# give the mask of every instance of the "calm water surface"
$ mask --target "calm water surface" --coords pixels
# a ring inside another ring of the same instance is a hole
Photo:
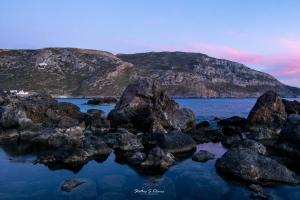
[[[77,173],[67,170],[49,170],[46,166],[38,164],[32,164],[35,158],[35,155],[18,155],[22,150],[12,150],[5,148],[0,148],[0,199],[90,199],[107,199],[111,200],[118,199],[122,200],[131,199],[180,199],[184,200],[203,199],[249,199],[250,191],[243,185],[225,180],[217,174],[214,165],[216,160],[211,160],[205,163],[194,162],[189,158],[179,162],[168,170],[163,176],[144,176],[140,175],[126,164],[120,164],[116,162],[114,152],[102,164],[92,160]],[[216,117],[224,118],[235,115],[246,117],[255,103],[255,99],[176,99],[180,106],[192,109],[197,117],[198,121],[205,120],[210,120]],[[286,186],[279,186],[272,188],[266,188],[267,193],[275,199],[289,199],[291,200],[300,199],[300,187]],[[83,179],[87,182],[77,189],[70,193],[64,193],[60,191],[60,186],[63,181],[72,178],[78,178]],[[114,106],[93,106],[83,105],[88,99],[59,99],[59,101],[65,101],[74,103],[79,106],[84,113],[91,108],[101,109],[107,113]],[[221,156],[227,150],[220,144],[207,143],[198,145],[198,149],[205,149],[215,154],[217,158]],[[158,194],[154,192],[143,193],[142,190],[146,191],[153,190],[161,191]]]

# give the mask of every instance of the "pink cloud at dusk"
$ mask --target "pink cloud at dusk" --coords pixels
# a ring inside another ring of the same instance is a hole
[[[262,55],[250,52],[239,51],[239,50],[224,46],[214,45],[202,43],[196,43],[186,50],[191,51],[204,52],[210,55],[239,62],[248,65],[265,67],[266,71],[276,76],[276,75],[294,77],[300,77],[300,41],[294,41],[286,39],[281,39],[276,43],[283,51],[283,53],[269,54]]]
[[[228,46],[222,45],[216,45],[207,43],[199,42],[190,43],[175,45],[176,44],[169,45],[165,45],[153,43],[148,43],[140,42],[136,40],[123,40],[122,42],[130,46],[134,46],[143,49],[157,51],[174,51],[197,52],[203,53],[217,58],[221,58],[238,62],[246,65],[255,69],[269,73],[273,75],[278,78],[282,81],[287,84],[291,84],[295,86],[300,86],[300,41],[292,40],[285,38],[279,38],[275,40],[269,40],[273,43],[270,44],[278,51],[276,53],[268,54],[261,54],[253,52],[243,51]]]

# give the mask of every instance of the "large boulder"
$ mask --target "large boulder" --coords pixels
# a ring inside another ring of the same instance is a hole
[[[269,139],[275,136],[278,136],[287,118],[287,114],[285,110],[285,107],[281,99],[275,92],[269,91],[264,94],[260,97],[258,99],[255,105],[251,111],[248,117],[247,122],[247,129],[255,134],[251,135],[256,139]]]
[[[108,118],[111,122],[111,125],[115,127],[124,127],[133,128],[140,131],[147,132],[167,132],[173,130],[180,130],[184,132],[192,129],[195,125],[195,117],[191,110],[185,109],[180,109],[178,104],[167,96],[161,88],[157,81],[151,79],[145,78],[143,79],[139,79],[128,85],[114,109],[109,113]]]
[[[298,184],[300,183],[299,178],[295,173],[291,171],[286,167],[278,162],[268,157],[263,156],[252,150],[248,148],[233,148],[228,151],[220,158],[216,162],[216,167],[218,171],[222,174],[229,176],[249,182],[257,183],[262,184],[279,183]]]
[[[249,139],[245,138],[238,140],[237,140],[232,143],[230,147],[231,148],[239,148],[241,147],[250,149],[255,152],[262,155],[266,155],[267,154],[267,150],[265,146],[262,144],[254,140]]]

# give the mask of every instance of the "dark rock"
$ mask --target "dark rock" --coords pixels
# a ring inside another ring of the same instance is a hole
[[[61,128],[68,128],[76,126],[80,125],[79,124],[78,120],[74,119],[70,117],[65,116],[61,118],[58,124],[58,127]]]
[[[116,106],[114,110],[109,113],[108,118],[110,120],[113,127],[125,127],[134,128],[137,130],[145,132],[166,132],[174,130],[189,131],[195,126],[195,117],[191,110],[185,109],[179,109],[179,105],[165,94],[158,83],[154,80],[144,78],[146,79],[140,79],[128,85]]]
[[[241,127],[245,127],[247,120],[244,118],[238,116],[234,116],[229,118],[228,118],[220,120],[219,122],[218,120],[218,125],[221,126],[230,126]]]
[[[76,147],[80,146],[84,138],[83,131],[80,127],[72,127],[65,130],[64,131],[66,132],[61,132],[57,130],[51,129],[44,129],[39,132],[36,137],[32,139],[32,142],[39,146],[49,149],[66,148]]]
[[[70,192],[74,189],[80,185],[86,183],[83,181],[75,179],[71,179],[73,180],[68,180],[64,181],[64,182],[61,187],[61,190],[65,192]]]
[[[216,167],[219,173],[223,174],[249,182],[257,183],[262,184],[274,183],[278,183],[299,184],[299,177],[293,172],[281,164],[276,161],[272,159],[258,154],[250,149],[246,148],[233,148],[228,151],[220,158],[216,162]]]
[[[236,141],[235,140],[231,146],[231,148],[237,148],[241,147],[250,149],[255,152],[262,155],[266,155],[267,151],[266,147],[262,144],[254,140],[248,139],[247,138],[240,140]]]
[[[90,125],[91,130],[95,132],[102,132],[107,129],[110,128],[110,124],[109,120],[106,120],[105,115],[105,113],[103,111],[94,109],[91,109],[87,111],[88,117],[86,119],[86,123],[89,127]]]
[[[118,135],[117,138],[118,145],[118,149],[125,151],[127,151],[140,150],[144,148],[141,142],[137,137],[137,136],[133,134],[128,132],[129,133],[123,133]]]
[[[70,121],[71,118],[73,122],[72,125],[67,125],[67,127],[75,126],[75,120],[76,122],[77,120],[76,125],[84,122],[87,115],[81,112],[80,113],[80,108],[77,106],[71,103],[65,102],[61,102],[59,103],[54,105],[48,108],[46,114],[48,118],[48,119],[48,123],[52,123],[50,122],[51,120],[53,124],[54,123],[56,122],[59,123],[66,120],[67,117],[69,122]]]
[[[216,117],[215,116],[214,121],[219,122],[221,119],[222,118]]]
[[[146,154],[141,152],[135,152],[134,154],[129,157],[129,161],[128,162],[133,165],[137,165],[143,162],[146,158]]]
[[[59,148],[53,148],[46,151],[42,151],[38,156],[37,162],[44,164],[54,169],[66,168],[69,169],[75,169],[82,166],[91,160],[98,159],[106,159],[111,152],[111,149],[101,140],[95,137],[90,137],[84,139],[79,145],[70,147],[71,146],[64,145]]]
[[[207,161],[215,158],[214,154],[213,154],[209,152],[204,150],[201,150],[199,151],[195,154],[193,155],[192,160],[199,162],[205,162]]]
[[[299,145],[299,149],[300,147],[300,115],[293,114],[289,116],[287,121],[280,135],[281,136],[280,139],[281,141],[285,141],[294,144]]]
[[[144,143],[149,146],[158,146],[166,151],[171,153],[174,154],[187,154],[191,153],[195,150],[196,146],[195,142],[190,135],[178,132],[172,132],[168,133],[156,133],[146,134],[143,138],[143,143]]]
[[[114,97],[103,97],[101,98],[97,98],[91,99],[87,101],[87,104],[94,105],[109,105],[114,104],[118,102],[118,99]]]
[[[15,104],[18,108],[25,111],[28,118],[32,120],[35,123],[45,123],[49,121],[49,119],[47,115],[47,110],[51,107],[57,105],[57,101],[50,96],[51,95],[41,94],[33,94],[35,95],[31,95],[24,98],[18,97],[19,98],[15,101],[11,102],[11,104]]]
[[[224,135],[223,134],[221,129],[217,128],[213,128],[207,127],[209,128],[202,128],[194,129],[188,133],[192,136],[192,138],[198,143],[216,142],[218,142],[222,140]]]
[[[196,129],[205,128],[206,128],[210,127],[210,123],[208,121],[205,121],[201,122],[197,124],[196,125]]]
[[[32,120],[27,118],[26,114],[23,110],[19,110],[8,106],[3,108],[0,111],[0,127],[4,128],[5,129],[15,128],[21,130],[23,130],[27,128],[30,128],[33,124]]]
[[[244,118],[236,116],[234,116],[229,118],[221,120],[218,123],[218,125],[222,127],[222,131],[225,136],[230,136],[237,135],[245,131],[246,124],[247,120]]]
[[[249,188],[250,189],[255,192],[261,192],[262,193],[263,192],[263,188],[259,185],[255,184],[252,184],[248,186]]]
[[[7,143],[11,142],[15,142],[19,137],[19,134],[17,129],[9,129],[7,130],[2,130],[2,133],[0,135],[0,143],[4,143],[9,142]]]
[[[88,110],[87,111],[87,112],[90,116],[98,118],[100,118],[104,119],[105,117],[105,112],[101,110],[95,109],[90,109]]]
[[[5,97],[0,96],[0,106],[5,104],[6,102],[7,101],[3,98]]]
[[[0,126],[5,129],[12,128],[17,128],[18,126],[18,120],[19,116],[22,117],[23,117],[23,114],[19,113],[18,114],[18,110],[8,107],[3,109],[2,108],[1,113]]]
[[[231,136],[223,137],[221,142],[223,146],[227,147],[225,148],[230,148],[235,144],[239,144],[241,142],[242,138],[241,139],[240,135],[233,135]]]
[[[287,121],[281,133],[279,138],[276,143],[271,144],[271,147],[277,150],[276,154],[277,154],[285,159],[289,159],[286,161],[292,165],[297,167],[300,163],[298,157],[299,159],[300,153],[300,116],[298,115],[293,114],[289,116]]]
[[[282,99],[282,101],[285,107],[286,112],[288,115],[295,114],[300,114],[300,102],[293,100],[295,101],[289,101],[285,99]]]
[[[158,147],[154,147],[156,148],[151,149],[148,154],[147,159],[140,164],[140,167],[148,169],[162,170],[166,170],[175,163],[175,159],[173,155],[170,153],[166,152],[162,149]]]
[[[256,139],[266,139],[271,138],[275,136],[278,136],[287,118],[287,114],[285,110],[285,107],[281,99],[275,92],[269,91],[264,94],[260,97],[258,99],[255,105],[251,111],[248,117],[247,122],[247,128],[252,132],[259,134]]]

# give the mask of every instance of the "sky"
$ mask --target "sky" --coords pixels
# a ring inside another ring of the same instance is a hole
[[[114,53],[132,53],[154,51],[181,51],[205,53],[210,56],[236,61],[244,64],[254,69],[269,73],[284,83],[294,86],[300,87],[300,1],[296,0],[172,0],[42,0],[0,0],[0,49],[31,49],[49,47],[72,47],[96,49],[108,51]]]

